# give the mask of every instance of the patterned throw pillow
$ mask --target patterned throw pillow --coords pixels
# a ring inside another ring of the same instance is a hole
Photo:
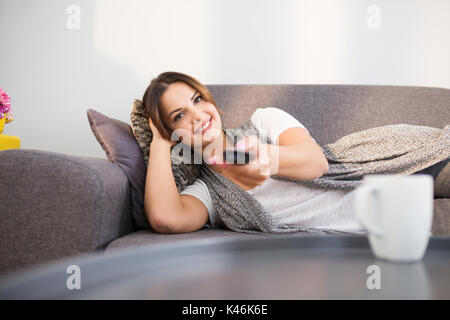
[[[136,140],[142,152],[144,159],[146,168],[147,168],[150,149],[150,144],[152,140],[152,133],[150,129],[144,106],[141,101],[135,98],[132,108],[131,116],[132,130]],[[174,152],[171,152],[172,166],[172,170],[178,191],[181,192],[187,186],[193,183],[200,173],[200,164],[195,164],[191,160],[191,164],[181,163],[182,154],[178,155]]]

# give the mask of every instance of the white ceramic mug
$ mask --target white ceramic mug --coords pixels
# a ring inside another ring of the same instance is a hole
[[[367,229],[370,245],[375,256],[382,259],[401,262],[411,262],[421,260],[424,256],[430,235],[433,213],[433,180],[432,175],[420,174],[402,176],[398,175],[364,175],[362,185],[355,190],[354,207],[356,216],[363,226]]]

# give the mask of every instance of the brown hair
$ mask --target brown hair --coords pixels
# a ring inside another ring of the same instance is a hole
[[[182,82],[188,85],[194,89],[198,90],[204,101],[211,103],[215,106],[219,114],[223,114],[217,106],[209,90],[196,79],[186,74],[175,72],[165,72],[160,74],[155,78],[152,79],[144,94],[142,99],[147,118],[149,116],[163,137],[170,140],[170,133],[168,128],[164,125],[160,111],[160,98],[169,86],[171,84],[175,82]]]

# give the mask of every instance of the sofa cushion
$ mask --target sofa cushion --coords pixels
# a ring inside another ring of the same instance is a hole
[[[142,246],[166,243],[174,243],[183,241],[205,239],[205,245],[207,245],[209,239],[219,238],[240,239],[244,239],[266,237],[290,237],[294,236],[298,237],[313,236],[333,236],[324,232],[310,233],[298,232],[283,234],[265,233],[267,234],[252,234],[235,232],[226,229],[212,228],[203,228],[194,232],[174,234],[161,234],[145,230],[141,230],[124,236],[113,241],[106,247],[105,251],[109,251],[136,246]]]
[[[144,208],[144,197],[146,170],[143,156],[130,127],[127,123],[109,117],[93,109],[88,109],[87,116],[92,130],[96,138],[106,153],[108,159],[120,167],[126,175],[130,184],[131,190],[131,213],[136,227],[140,229],[149,229],[151,228],[145,215]]]

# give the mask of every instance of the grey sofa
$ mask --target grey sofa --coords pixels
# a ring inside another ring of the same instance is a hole
[[[255,235],[236,233],[231,231],[206,228],[195,232],[182,234],[159,234],[145,230],[136,230],[130,214],[130,184],[124,172],[115,164],[105,159],[75,156],[39,150],[19,149],[0,151],[0,258],[0,275],[26,268],[51,260],[137,245],[150,245],[166,242],[182,241],[186,239],[218,237],[257,237],[273,235]],[[292,114],[304,124],[319,144],[324,145],[352,132],[382,125],[404,123],[442,128],[449,123],[450,105],[450,89],[397,86],[331,85],[208,85],[219,107],[224,111],[223,120],[226,126],[236,126],[249,117],[256,108],[272,106],[281,108]],[[432,230],[434,235],[450,235],[450,198],[434,199],[434,214]],[[450,180],[448,165],[438,176],[441,187],[447,186]]]

